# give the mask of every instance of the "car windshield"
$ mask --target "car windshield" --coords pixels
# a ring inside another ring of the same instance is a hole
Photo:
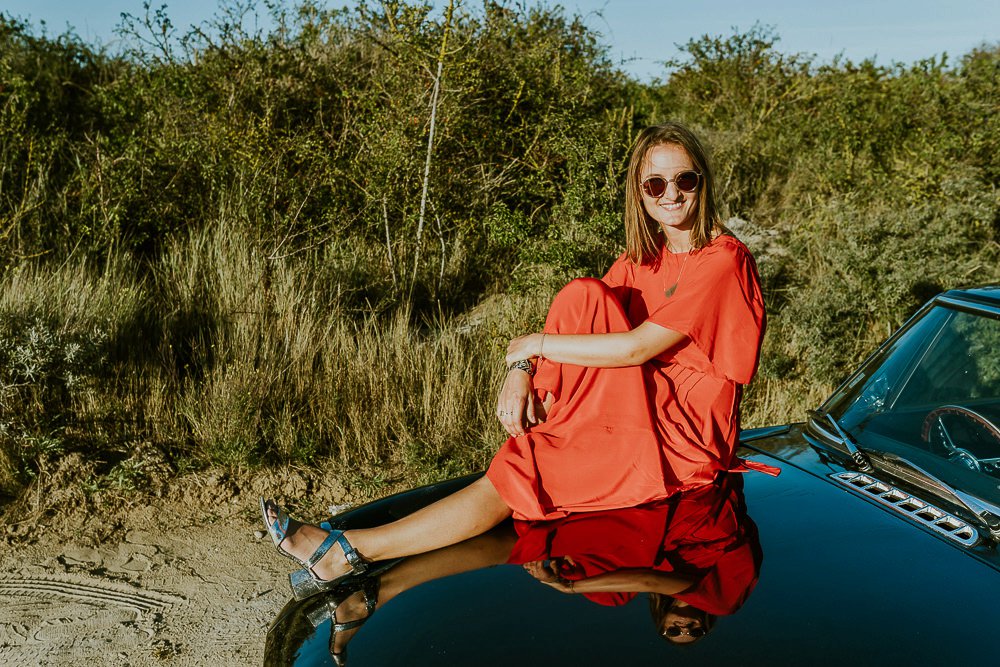
[[[975,313],[936,304],[869,360],[824,407],[864,449],[901,455],[956,488],[996,505],[1000,504],[1000,330],[1000,315],[991,312]]]

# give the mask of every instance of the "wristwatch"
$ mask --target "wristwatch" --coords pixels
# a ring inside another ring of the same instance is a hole
[[[535,375],[535,370],[530,360],[526,359],[522,359],[514,362],[508,367],[508,371],[516,369],[523,371],[529,375],[529,377]]]

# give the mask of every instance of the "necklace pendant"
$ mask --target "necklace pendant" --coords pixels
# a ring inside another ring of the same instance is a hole
[[[671,297],[673,295],[677,288],[677,284],[676,283],[663,291],[665,292],[664,293],[667,298]]]

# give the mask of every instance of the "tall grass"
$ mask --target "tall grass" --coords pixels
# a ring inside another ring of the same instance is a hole
[[[142,281],[118,258],[95,270],[85,259],[71,259],[53,270],[25,264],[0,283],[4,329],[0,334],[10,350],[3,379],[2,490],[9,495],[33,478],[42,446],[52,455],[86,451],[101,475],[111,474],[141,443],[151,440],[167,453],[176,470],[213,465],[240,466],[270,461],[337,467],[358,476],[434,479],[483,466],[503,437],[490,408],[502,376],[502,350],[515,332],[537,327],[544,302],[535,296],[493,299],[461,318],[419,319],[407,308],[386,316],[345,309],[334,258],[320,251],[284,257],[269,256],[263,243],[222,222],[174,241]],[[30,346],[23,321],[39,329],[46,342]],[[89,356],[75,364],[72,354],[82,346]],[[34,408],[14,419],[16,408]]]

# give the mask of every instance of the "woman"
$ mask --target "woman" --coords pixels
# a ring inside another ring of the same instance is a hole
[[[486,476],[459,492],[393,523],[370,529],[330,531],[290,520],[273,502],[261,500],[265,524],[278,550],[301,562],[306,569],[292,575],[292,586],[297,598],[328,589],[345,577],[366,570],[367,562],[426,552],[484,532],[508,517],[531,520],[558,518],[572,512],[631,507],[711,482],[720,471],[747,469],[734,459],[741,389],[755,373],[764,323],[764,310],[756,268],[748,250],[722,227],[715,202],[712,174],[701,142],[683,126],[671,123],[644,129],[633,148],[627,175],[625,220],[627,249],[602,280],[575,279],[555,297],[543,332],[513,339],[506,354],[510,368],[498,401],[497,415],[510,437],[492,461]]]

